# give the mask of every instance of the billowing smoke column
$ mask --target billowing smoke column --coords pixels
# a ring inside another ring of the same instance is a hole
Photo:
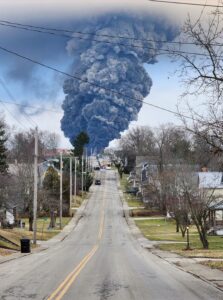
[[[82,82],[74,79],[67,79],[64,83],[64,92],[66,96],[62,106],[64,110],[64,115],[61,121],[61,127],[65,134],[72,142],[77,135],[82,131],[86,131],[89,135],[90,139],[90,147],[98,151],[106,147],[111,140],[120,137],[120,132],[128,128],[130,122],[137,119],[138,113],[142,106],[142,102],[132,99],[135,98],[141,100],[149,94],[152,85],[152,81],[144,68],[144,64],[150,64],[155,63],[156,49],[160,49],[163,44],[157,41],[163,40],[172,40],[176,34],[176,28],[162,20],[148,15],[111,14],[95,18],[90,24],[76,26],[76,31],[89,32],[95,32],[98,36],[80,36],[88,40],[71,39],[67,47],[69,52],[74,58],[71,74],[81,77]],[[129,40],[107,37],[110,36],[134,37],[141,40]],[[116,91],[129,97],[113,93],[100,87]],[[100,86],[95,86],[84,82],[86,80]],[[100,43],[92,40],[99,40],[104,42]],[[130,47],[135,44],[138,47]]]

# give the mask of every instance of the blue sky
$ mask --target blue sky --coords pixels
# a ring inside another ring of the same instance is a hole
[[[5,88],[1,83],[0,88],[0,100],[12,101],[43,107],[47,109],[57,110],[58,112],[43,110],[37,115],[35,109],[28,108],[24,111],[29,114],[32,120],[28,122],[21,110],[17,106],[6,104],[0,104],[0,111],[4,112],[8,124],[17,128],[23,127],[27,128],[34,125],[33,120],[43,130],[45,129],[55,131],[61,135],[61,146],[69,146],[68,140],[64,138],[63,134],[60,129],[60,120],[63,114],[61,107],[64,96],[62,88],[64,77],[53,72],[33,65],[0,51],[0,59],[1,63],[0,74],[0,79],[4,82]],[[0,19],[6,19],[10,21],[47,26],[55,26],[61,28],[72,28],[73,23],[73,19],[81,19],[82,15],[89,18],[93,15],[99,13],[104,13],[116,9],[140,10],[147,9],[158,15],[164,15],[169,21],[180,26],[185,18],[188,12],[195,18],[199,15],[200,9],[188,7],[164,6],[149,3],[146,0],[141,2],[129,0],[123,0],[122,4],[118,1],[109,1],[104,4],[104,1],[93,1],[87,0],[79,3],[69,0],[62,1],[54,0],[43,1],[43,0],[0,1]],[[12,29],[4,27],[0,27],[0,45],[13,50],[62,70],[69,71],[69,67],[72,62],[72,58],[67,54],[66,46],[68,39],[60,38],[54,38],[46,35]],[[153,82],[150,94],[145,100],[147,102],[176,110],[176,105],[183,90],[180,86],[180,79],[173,73],[179,66],[175,63],[171,62],[169,58],[161,56],[156,64],[147,66],[146,69]],[[171,122],[180,124],[178,118],[166,112],[162,112],[144,104],[138,116],[138,121],[133,123],[135,125],[147,125],[156,127],[161,124]]]

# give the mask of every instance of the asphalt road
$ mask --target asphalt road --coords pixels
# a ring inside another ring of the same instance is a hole
[[[110,170],[103,173],[101,186],[94,186],[92,196],[87,205],[84,216],[75,229],[64,241],[45,251],[26,256],[0,265],[0,299],[10,300],[21,299],[35,299],[98,300],[147,300],[169,300],[187,300],[200,299],[204,300],[223,299],[223,293],[209,284],[182,271],[141,248],[131,234],[123,216],[121,203],[119,197],[116,175],[114,171]]]

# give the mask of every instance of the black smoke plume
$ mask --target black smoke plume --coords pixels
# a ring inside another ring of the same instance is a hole
[[[129,98],[136,98],[142,100],[149,94],[152,85],[152,81],[144,68],[144,64],[152,64],[156,62],[155,58],[158,51],[162,46],[162,43],[157,41],[171,40],[176,36],[177,32],[175,27],[162,19],[151,17],[151,15],[142,15],[116,14],[118,13],[97,17],[92,22],[87,22],[83,25],[76,26],[75,30],[90,33],[94,32],[98,36],[80,36],[88,40],[74,38],[68,43],[67,48],[69,52],[73,57],[73,64],[71,72],[74,76],[76,74],[82,79],[121,93],[127,95],[127,97],[110,92],[98,87],[73,79],[67,79],[64,83],[64,92],[66,96],[62,106],[64,110],[64,115],[61,121],[61,127],[65,135],[72,142],[77,135],[82,131],[87,132],[90,138],[90,142],[89,147],[100,150],[106,147],[111,140],[120,137],[120,133],[128,128],[130,122],[137,119],[138,114],[142,106],[141,102]],[[141,40],[126,40],[117,38],[105,37],[110,36],[134,37]],[[104,41],[100,43],[92,40],[97,40]],[[135,44],[138,47],[130,47]],[[105,35],[100,38],[99,35]],[[108,40],[111,44],[107,43]]]

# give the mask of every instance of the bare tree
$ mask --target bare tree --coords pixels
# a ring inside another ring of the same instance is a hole
[[[198,187],[197,180],[197,175],[192,173],[189,171],[184,169],[181,173],[178,174],[178,178],[180,178],[180,194],[182,195],[188,206],[190,216],[198,231],[199,237],[204,249],[208,249],[209,245],[207,237],[207,231],[209,227],[208,224],[208,220],[209,208],[211,204],[215,201],[214,189],[210,190],[211,189],[202,189]]]
[[[142,127],[136,127],[131,129],[124,135],[123,135],[119,141],[119,151],[115,152],[116,156],[122,161],[121,168],[119,168],[120,172],[121,175],[122,171],[127,171],[127,172],[131,171],[134,167],[136,159],[136,156],[154,155],[154,141],[153,132],[148,126],[144,126]]]
[[[149,127],[145,126],[141,127],[136,127],[131,129],[121,138],[119,143],[123,153],[131,154],[135,156],[140,155],[140,156],[144,155],[148,155],[149,153],[153,154],[154,152],[154,139],[153,132]]]
[[[206,143],[212,147],[212,152],[215,154],[223,151],[223,124],[222,120],[223,114],[223,43],[223,10],[219,7],[211,13],[207,21],[202,14],[194,23],[189,16],[183,27],[183,37],[181,45],[186,42],[193,45],[193,51],[188,52],[184,51],[179,52],[175,51],[174,56],[180,59],[181,63],[180,74],[182,81],[185,85],[185,92],[183,96],[195,97],[200,96],[206,99],[202,104],[203,113],[199,113],[187,103],[188,113],[189,119],[182,114],[179,109],[185,128],[195,134],[200,138],[204,139]]]
[[[14,175],[16,177],[17,195],[17,200],[18,204],[22,209],[24,213],[28,216],[29,220],[29,230],[32,231],[33,221],[33,194],[34,178],[33,173],[34,151],[34,132],[35,131],[31,130],[26,132],[19,132],[15,133],[11,139],[11,143],[10,156],[12,162],[15,162],[14,166],[15,170]],[[45,131],[39,133],[39,141],[38,145],[39,151],[39,163],[44,160],[44,154],[46,149],[55,149],[57,146],[58,138],[56,134],[50,133]]]
[[[181,178],[178,173],[179,166],[177,166],[169,172],[167,186],[168,184],[167,197],[167,209],[168,211],[175,220],[176,222],[176,232],[182,231],[181,232],[183,238],[185,235],[187,226],[190,224],[189,213],[189,207],[186,201],[185,201],[181,186]]]
[[[33,165],[31,162],[29,163],[16,164],[16,173],[17,193],[17,202],[20,207],[25,215],[27,215],[29,220],[29,230],[33,232],[33,194],[34,182],[33,169]]]

